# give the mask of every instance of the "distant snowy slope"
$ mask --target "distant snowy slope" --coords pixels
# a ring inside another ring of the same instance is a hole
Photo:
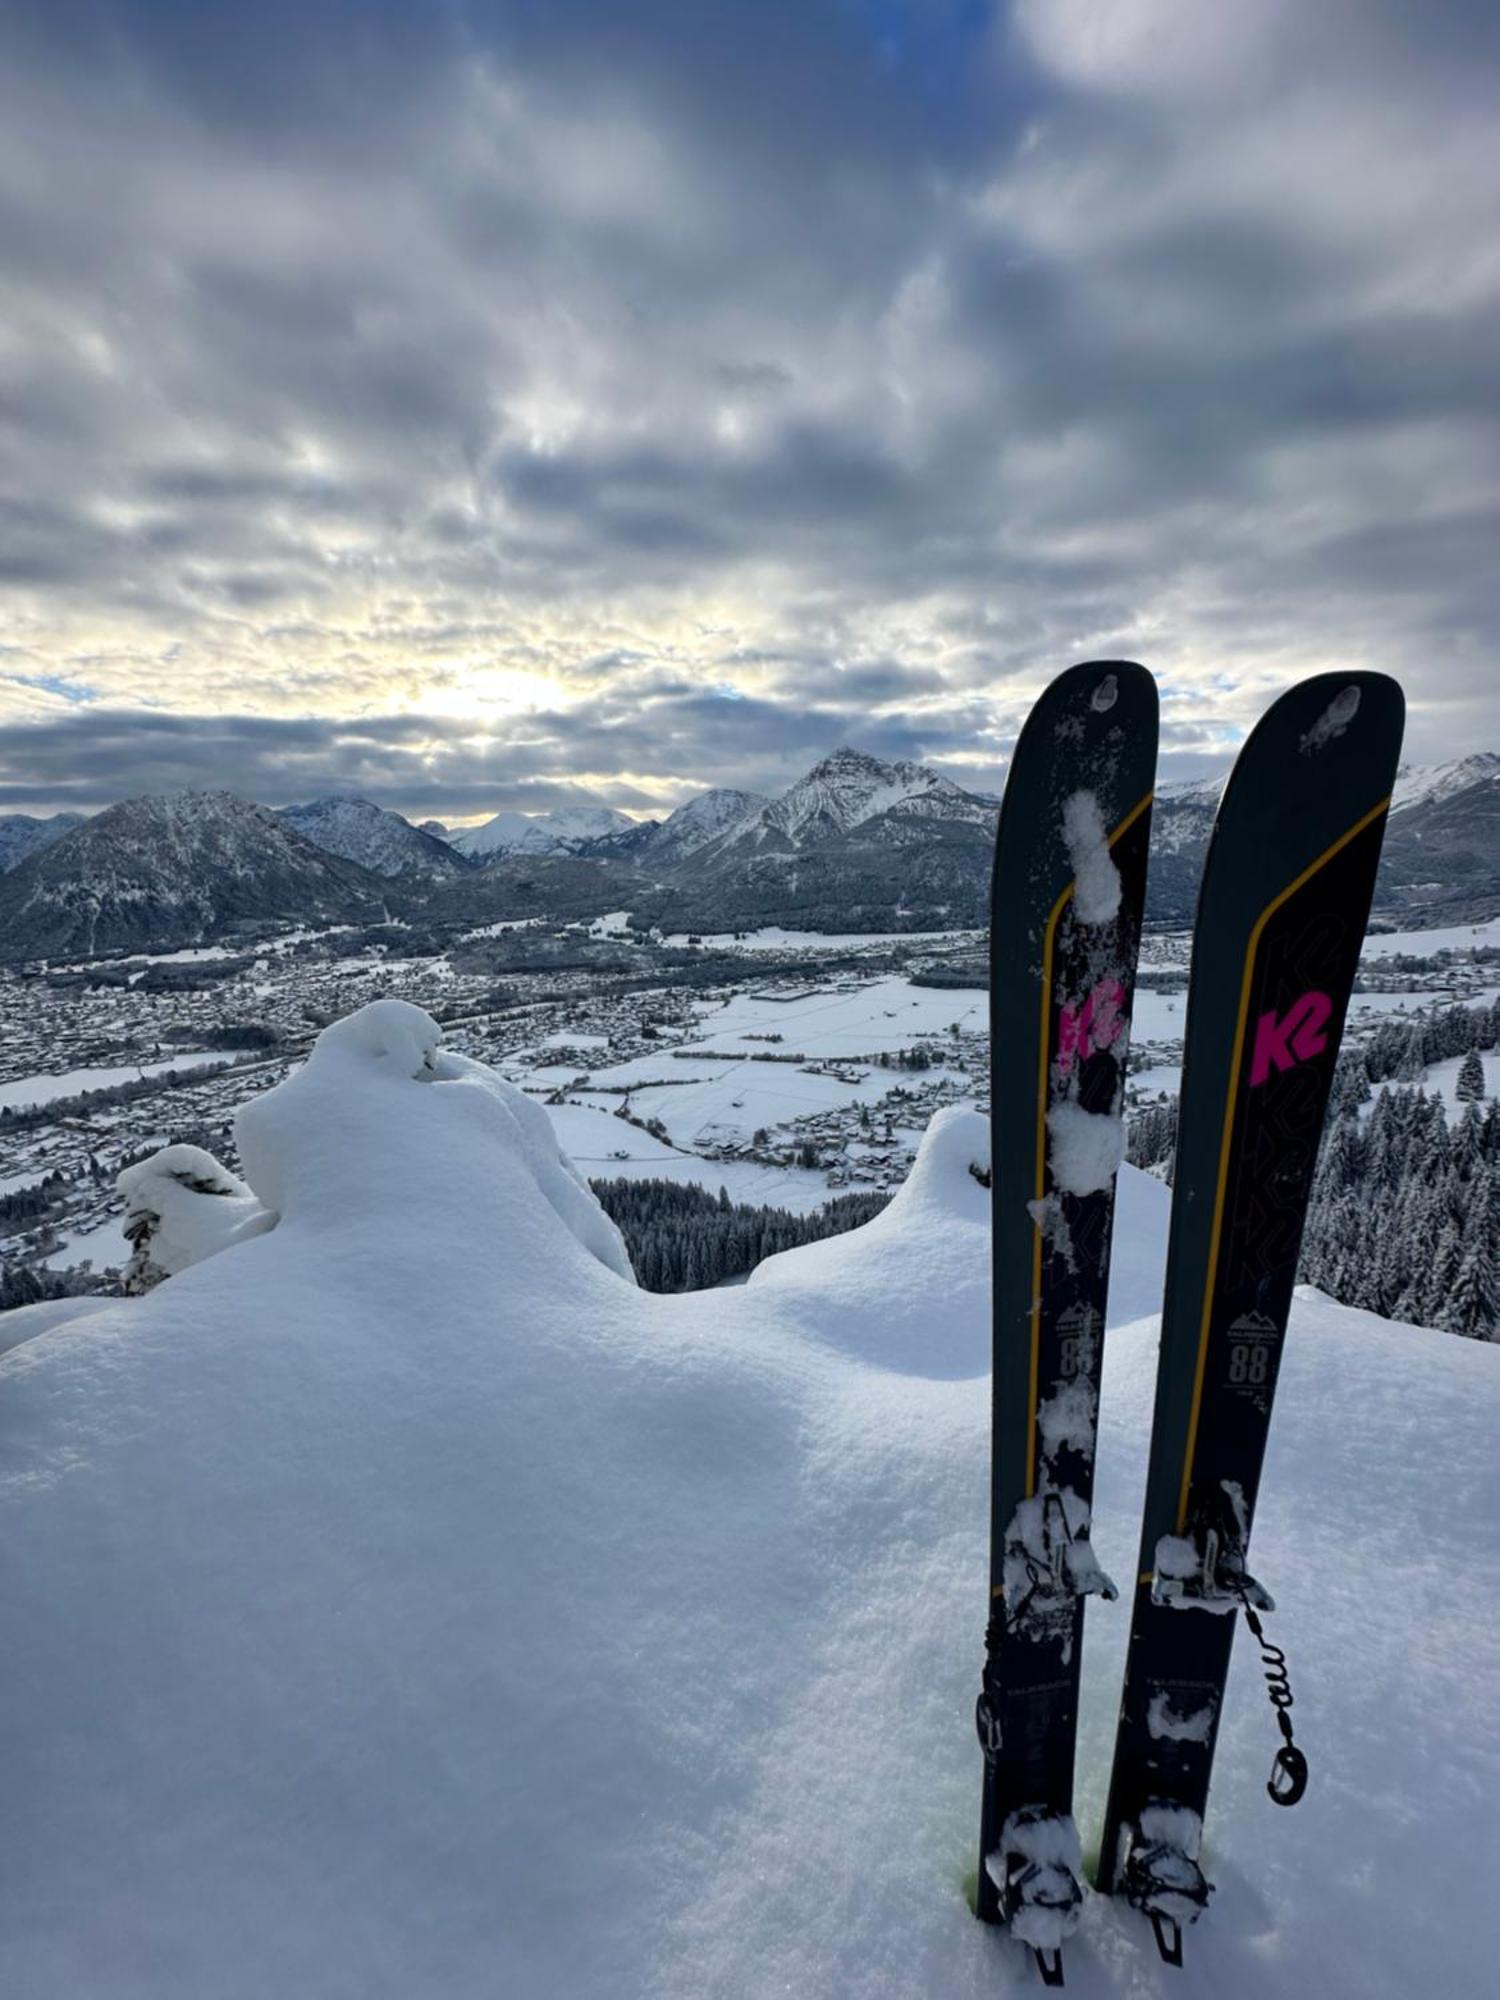
[[[1398,773],[1391,806],[1393,816],[1415,805],[1439,803],[1476,786],[1489,786],[1500,782],[1500,755],[1493,752],[1477,752],[1460,759],[1429,766],[1403,765]]]
[[[240,1111],[243,1176],[276,1225],[184,1269],[151,1292],[38,1335],[0,1359],[0,1782],[0,1991],[54,2000],[265,2000],[265,1995],[622,2000],[982,1999],[1034,1990],[1029,1961],[967,1912],[980,1780],[972,1723],[985,1612],[988,1408],[984,1120],[959,1112],[936,1123],[912,1180],[870,1230],[774,1260],[743,1289],[663,1298],[631,1284],[615,1230],[557,1151],[541,1107],[441,1045],[426,1015],[389,1001],[326,1030],[305,1068]],[[1276,1589],[1313,1786],[1296,1812],[1277,1813],[1262,1789],[1276,1738],[1252,1649],[1237,1646],[1206,1846],[1219,1890],[1176,1975],[1161,1969],[1144,1920],[1092,1898],[1068,1959],[1068,1991],[1084,2000],[1391,2000],[1488,1994],[1500,1933],[1485,1815],[1500,1783],[1498,1348],[1381,1322],[1303,1294],[1293,1323],[1256,1534],[1256,1570]],[[1121,1302],[1133,1320],[1108,1336],[1095,1543],[1118,1578],[1134,1563],[1157,1325],[1134,1317],[1162,1259],[1163,1200],[1126,1172]],[[1079,1755],[1084,1843],[1096,1837],[1127,1622],[1123,1605],[1090,1610]],[[174,1241],[210,1241],[179,1214]]]
[[[967,792],[933,768],[909,761],[887,762],[843,746],[824,759],[762,814],[765,827],[800,846],[811,839],[846,834],[853,828],[889,812],[992,826],[996,811],[995,802]]]
[[[455,849],[473,859],[484,860],[498,854],[549,854],[575,852],[594,841],[631,829],[634,824],[626,814],[606,807],[567,807],[536,816],[504,810],[479,826],[455,830],[447,836]]]
[[[29,855],[50,844],[83,823],[83,815],[71,812],[61,812],[45,819],[18,813],[0,814],[0,873],[17,865]]]

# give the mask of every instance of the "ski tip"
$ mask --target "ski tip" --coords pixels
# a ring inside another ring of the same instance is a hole
[[[1379,786],[1383,768],[1390,767],[1384,790],[1392,783],[1404,728],[1405,699],[1401,684],[1388,674],[1367,670],[1315,674],[1285,690],[1265,711],[1241,749],[1241,759],[1258,741],[1269,739],[1298,766],[1311,766],[1324,782],[1336,782],[1341,769],[1352,764],[1369,772]]]
[[[1101,659],[1078,662],[1056,674],[1037,698],[1022,732],[1036,719],[1042,727],[1055,724],[1062,712],[1070,713],[1098,727],[1111,727],[1123,721],[1133,730],[1155,728],[1159,704],[1155,678],[1145,666],[1131,660]]]
[[[1155,676],[1139,662],[1122,659],[1093,659],[1074,664],[1055,677],[1044,694],[1044,699],[1056,692],[1072,698],[1076,691],[1086,690],[1088,706],[1096,715],[1109,715],[1123,703],[1136,712],[1132,720],[1138,721],[1143,710],[1155,716],[1158,704]]]
[[[1095,792],[1106,825],[1113,828],[1133,810],[1149,802],[1154,789],[1159,731],[1159,700],[1155,678],[1136,661],[1097,660],[1078,663],[1055,676],[1036,699],[1022,723],[1010,759],[1003,789],[997,856],[1005,845],[1017,880],[1031,881],[1030,868],[1017,868],[1013,850],[1018,833],[1043,846],[1043,876],[1064,885],[1072,873],[1060,826],[1053,826],[1065,797],[1081,789]]]

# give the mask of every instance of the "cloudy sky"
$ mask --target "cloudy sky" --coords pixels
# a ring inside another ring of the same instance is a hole
[[[1500,9],[1483,0],[551,0],[0,0],[0,810],[90,809],[128,793],[221,783],[273,804],[352,787],[419,818],[544,809],[584,795],[635,811],[674,805],[708,782],[778,790],[838,742],[927,760],[992,789],[1029,698],[1070,659],[1123,653],[1146,661],[1164,684],[1164,776],[1215,769],[1274,690],[1324,667],[1382,666],[1405,679],[1417,759],[1500,746]]]

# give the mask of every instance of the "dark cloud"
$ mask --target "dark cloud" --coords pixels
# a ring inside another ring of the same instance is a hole
[[[277,801],[351,783],[421,814],[482,812],[584,781],[620,805],[671,803],[687,780],[775,787],[844,737],[990,783],[1031,692],[1070,657],[1138,653],[1163,676],[1178,761],[1221,758],[1274,687],[1332,663],[1388,666],[1407,679],[1416,754],[1445,755],[1494,739],[1499,374],[1492,196],[1499,29],[1480,0],[1252,0],[1230,11],[1143,0],[766,0],[760,5],[277,0],[251,8],[173,0],[17,0],[0,31],[0,693],[11,800],[97,803],[132,785],[225,782]]]
[[[960,709],[931,728],[868,714],[869,689],[857,682],[811,709],[666,683],[644,700],[629,694],[576,710],[530,713],[511,732],[483,739],[450,718],[416,714],[355,719],[160,713],[71,705],[46,721],[0,726],[0,811],[91,810],[124,796],[181,789],[228,788],[276,807],[330,792],[359,792],[417,819],[444,811],[457,819],[507,808],[539,811],[582,798],[640,812],[663,813],[707,783],[778,792],[839,743],[855,741],[876,755],[962,762],[974,748],[978,716]],[[682,776],[647,788],[610,773],[665,768]],[[1004,765],[971,760],[966,781],[994,785]],[[581,784],[560,773],[602,774]]]

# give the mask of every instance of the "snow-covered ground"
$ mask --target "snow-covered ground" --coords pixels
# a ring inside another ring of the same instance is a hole
[[[187,1071],[208,1065],[223,1064],[233,1060],[234,1051],[218,1051],[184,1054],[143,1063],[76,1068],[56,1075],[35,1075],[0,1083],[0,1106],[17,1109],[44,1104],[65,1097],[175,1070]]]
[[[463,943],[500,935],[513,931],[535,928],[543,923],[543,919],[535,917],[507,920],[498,920],[462,933],[458,942]]]
[[[99,1269],[123,1264],[129,1251],[123,1241],[120,1221],[113,1217],[104,1222],[79,1229],[59,1230],[59,1248],[37,1259],[42,1268],[60,1271],[89,1262]]]
[[[986,934],[980,931],[936,931],[876,934],[863,932],[845,934],[789,930],[776,926],[740,933],[671,934],[663,938],[664,944],[686,947],[690,935],[696,936],[700,944],[722,950],[752,953],[792,949],[846,952],[909,944],[930,940],[952,943],[956,938],[971,937],[978,943]]]
[[[243,1175],[276,1226],[195,1263],[142,1299],[21,1309],[32,1337],[0,1360],[0,1785],[0,1991],[50,2000],[340,2000],[893,1996],[971,2000],[1035,1989],[1026,1955],[968,1914],[980,1777],[972,1724],[985,1610],[988,1410],[987,1121],[963,1109],[940,1113],[896,1202],[864,1230],[768,1261],[745,1287],[663,1298],[628,1282],[616,1233],[560,1158],[541,1107],[482,1067],[440,1052],[426,1018],[392,1002],[325,1033],[308,1065],[239,1114]],[[1256,1569],[1275,1589],[1313,1784],[1298,1810],[1279,1813],[1263,1795],[1275,1735],[1252,1648],[1236,1648],[1204,1853],[1219,1890],[1177,1973],[1161,1967],[1143,1919],[1094,1897],[1067,1955],[1074,1995],[1391,2000],[1488,1994],[1500,1945],[1489,1822],[1500,1778],[1499,1348],[1378,1320],[1301,1293],[1291,1328],[1256,1533]],[[1108,1337],[1094,1540],[1117,1577],[1133,1565],[1154,1369],[1166,1191],[1125,1170]],[[1123,1658],[1127,1608],[1089,1612],[1078,1767],[1084,1846],[1097,1837]],[[178,1240],[212,1241],[213,1215]]]
[[[988,998],[982,990],[915,987],[902,977],[890,977],[872,981],[843,981],[838,985],[818,983],[796,997],[770,997],[752,988],[704,1009],[698,1035],[682,1046],[723,1048],[743,1043],[747,1054],[758,1045],[746,1037],[777,1031],[784,1039],[784,1048],[825,1056],[855,1055],[895,1051],[921,1040],[940,1038],[953,1025],[987,1032]]]
[[[1380,992],[1355,992],[1350,1001],[1348,1020],[1352,1025],[1404,1014],[1415,1017],[1431,1013],[1435,1002],[1440,1006],[1458,1003],[1449,996],[1427,992]],[[1491,987],[1465,989],[1461,1003],[1472,1007],[1493,1005],[1498,989]]]
[[[715,1194],[723,1186],[735,1202],[783,1207],[799,1213],[808,1213],[828,1203],[831,1192],[821,1171],[767,1165],[747,1160],[710,1160],[680,1149],[590,1103],[549,1104],[545,1107],[560,1146],[588,1179],[627,1178],[665,1179],[702,1187]]]
[[[1362,959],[1369,960],[1404,954],[1431,956],[1443,951],[1465,952],[1481,946],[1500,947],[1500,917],[1477,925],[1463,925],[1437,929],[1368,936],[1362,949]]]
[[[228,946],[200,946],[182,948],[168,952],[131,954],[131,962],[139,965],[210,963],[241,955]],[[65,972],[82,972],[88,970],[93,961],[84,961],[76,964],[60,966],[55,969]]]
[[[675,1145],[684,1150],[750,1141],[756,1131],[844,1105],[875,1105],[896,1085],[913,1080],[897,1072],[857,1065],[848,1079],[787,1064],[755,1063],[747,1059],[720,1064],[707,1074],[686,1063],[671,1065],[679,1074],[654,1087],[649,1084],[632,1090],[629,1105],[636,1116],[661,1120]],[[934,1083],[946,1078],[965,1088],[968,1078],[938,1066],[921,1074],[923,1082]],[[710,1173],[717,1163],[703,1162]],[[599,1099],[601,1105],[620,1101]]]
[[[1500,917],[1480,924],[1366,935],[1360,956],[1366,964],[1400,955],[1431,957],[1443,952],[1466,953],[1481,947],[1500,948]],[[1185,974],[1191,953],[1191,932],[1185,930],[1148,933],[1142,940],[1139,963],[1143,969],[1168,969],[1181,966]]]
[[[1464,1058],[1454,1057],[1429,1064],[1422,1078],[1414,1086],[1391,1081],[1374,1086],[1377,1093],[1384,1090],[1418,1087],[1430,1096],[1438,1096],[1444,1101],[1450,1124],[1457,1122],[1467,1106],[1457,1097],[1457,1082]],[[1479,1057],[1484,1073],[1484,1096],[1486,1100],[1500,1096],[1500,1051],[1480,1051]],[[1482,1102],[1479,1109],[1484,1110],[1487,1106]]]

